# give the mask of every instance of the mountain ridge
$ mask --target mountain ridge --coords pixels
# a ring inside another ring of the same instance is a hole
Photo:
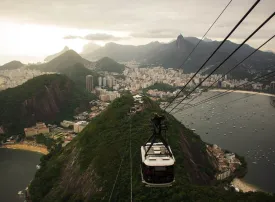
[[[176,68],[180,67],[187,56],[200,39],[193,37],[180,37],[182,38],[168,43],[163,43],[155,42],[144,45],[135,46],[129,45],[124,45],[113,43],[109,43],[89,54],[84,55],[85,58],[94,60],[100,57],[110,57],[117,61],[126,62],[133,60],[138,61],[142,66],[149,65],[162,66],[166,68]],[[230,73],[234,78],[243,78],[251,76],[250,71],[260,71],[264,65],[266,67],[272,65],[275,61],[275,54],[259,50],[237,68]],[[203,40],[198,47],[193,53],[184,66],[184,72],[189,73],[195,72],[203,63],[221,42],[217,41]],[[212,71],[215,66],[219,64],[239,45],[230,41],[226,41],[204,68],[206,73]],[[256,49],[246,44],[241,48],[221,67],[217,73],[225,73],[236,64]]]

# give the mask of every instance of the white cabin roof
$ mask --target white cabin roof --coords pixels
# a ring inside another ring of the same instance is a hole
[[[169,166],[174,165],[175,161],[174,156],[170,157],[168,151],[166,148],[163,144],[164,143],[154,143],[153,145],[148,152],[146,158],[145,155],[146,151],[149,147],[150,143],[147,143],[145,147],[143,145],[141,148],[142,161],[145,165],[150,166]],[[169,148],[171,152],[171,148],[169,146]]]

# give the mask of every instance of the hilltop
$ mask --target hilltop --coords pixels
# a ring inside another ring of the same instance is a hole
[[[125,66],[121,64],[118,63],[112,59],[108,57],[104,57],[97,61],[95,67],[96,67],[95,70],[100,71],[106,71],[110,72],[123,73],[123,72],[125,68]]]
[[[113,191],[113,196],[110,201],[130,201],[130,169],[129,148],[130,134],[131,134],[133,173],[133,201],[169,201],[173,202],[184,201],[274,201],[273,197],[263,193],[241,193],[226,191],[222,188],[216,187],[210,185],[214,175],[214,171],[207,153],[205,144],[200,137],[185,127],[171,115],[165,113],[169,122],[167,136],[175,157],[176,158],[175,173],[176,182],[171,188],[147,188],[141,183],[140,170],[140,147],[148,138],[151,134],[151,130],[149,120],[153,112],[161,113],[161,109],[152,101],[149,98],[145,97],[142,111],[129,117],[128,113],[134,102],[131,95],[125,95],[115,100],[105,111],[103,111],[99,116],[92,120],[86,128],[69,144],[60,151],[53,151],[41,159],[41,169],[37,171],[36,175],[30,186],[30,191],[32,202],[63,201],[108,201],[110,196],[120,163],[122,162],[121,167],[120,174],[117,178],[117,184]]]
[[[32,68],[47,72],[59,72],[63,71],[67,68],[78,63],[89,66],[90,65],[93,63],[83,58],[77,53],[73,50],[68,50],[50,61],[46,63],[38,65],[31,65],[27,68]]]
[[[5,90],[0,92],[0,125],[4,128],[5,132],[11,133],[18,132],[22,132],[24,127],[31,126],[38,121],[44,121],[48,123],[58,122],[64,119],[69,118],[74,115],[75,112],[86,110],[89,104],[89,102],[93,97],[77,87],[69,78],[63,75],[53,74],[49,75],[44,75],[36,77],[26,82],[19,86]]]
[[[67,51],[70,50],[67,46],[65,46],[62,51],[59,52],[55,54],[47,56],[44,60],[44,61],[48,62],[57,57],[60,55],[61,55]]]
[[[10,62],[5,64],[1,66],[0,65],[0,70],[10,70],[17,69],[25,65],[19,61],[12,61]]]

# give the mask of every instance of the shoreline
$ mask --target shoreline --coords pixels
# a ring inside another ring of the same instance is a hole
[[[246,192],[263,192],[262,190],[253,185],[246,182],[242,179],[238,178],[234,178],[234,179],[231,183],[232,185],[245,193]]]
[[[39,146],[35,146],[26,144],[22,143],[24,144],[9,144],[0,146],[0,148],[15,149],[28,151],[40,153],[44,155],[48,154],[49,153],[47,149],[47,148]]]
[[[263,95],[268,96],[275,97],[275,95],[273,94],[259,92],[251,91],[239,90],[235,90],[219,89],[212,89],[208,91],[215,92],[226,92],[224,91],[231,92],[241,93],[248,94]]]

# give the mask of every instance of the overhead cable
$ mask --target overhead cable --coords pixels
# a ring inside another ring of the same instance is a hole
[[[219,45],[212,53],[208,58],[195,73],[189,80],[176,95],[173,99],[164,109],[165,110],[175,101],[180,94],[192,80],[199,72],[205,65],[213,56],[225,42],[239,26],[244,20],[252,11],[260,1],[261,0],[257,0],[246,13],[234,27],[224,39]]]
[[[191,94],[208,78],[222,66],[229,58],[243,46],[246,42],[262,28],[266,23],[274,17],[275,13],[275,12],[269,16],[262,24],[247,37],[233,52],[225,59],[224,59],[222,63],[221,63],[209,73],[209,75],[207,76],[190,92],[177,104],[176,105],[176,106],[171,109],[169,113],[181,103]]]

